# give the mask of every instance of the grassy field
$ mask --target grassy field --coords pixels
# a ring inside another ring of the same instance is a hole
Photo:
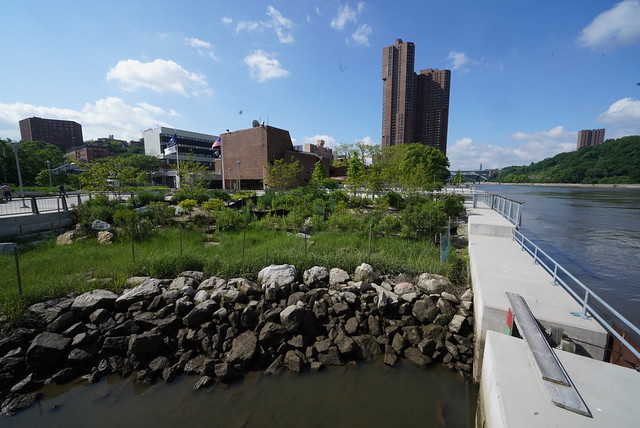
[[[414,274],[426,272],[442,274],[451,278],[454,282],[466,279],[465,259],[452,252],[445,266],[439,263],[439,249],[430,242],[423,240],[410,240],[393,237],[373,237],[370,255],[368,234],[325,232],[314,234],[306,244],[303,238],[280,231],[248,229],[246,233],[243,259],[243,231],[237,231],[208,236],[199,231],[172,228],[153,232],[142,240],[135,242],[135,262],[133,258],[131,240],[124,238],[110,245],[98,245],[94,239],[81,240],[70,246],[57,247],[52,240],[20,251],[20,263],[23,297],[19,298],[13,254],[0,254],[0,261],[6,270],[0,278],[0,312],[13,320],[18,319],[26,306],[36,302],[65,295],[70,292],[82,293],[93,288],[109,288],[117,292],[121,291],[125,280],[132,276],[173,277],[185,270],[201,270],[208,276],[214,275],[227,278],[242,276],[254,279],[261,268],[273,264],[293,264],[301,271],[318,264],[328,268],[339,267],[351,273],[363,262],[370,263],[377,272],[393,274],[403,272]],[[92,278],[112,278],[111,282],[86,282]],[[207,241],[217,244],[205,245]]]

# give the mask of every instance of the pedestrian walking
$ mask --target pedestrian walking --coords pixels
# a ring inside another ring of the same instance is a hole
[[[62,197],[68,197],[67,192],[66,194],[65,188],[63,184],[62,183],[59,187],[59,196]]]

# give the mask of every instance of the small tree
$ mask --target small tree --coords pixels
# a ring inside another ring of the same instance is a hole
[[[281,159],[276,159],[271,163],[264,166],[266,172],[264,181],[266,185],[273,189],[281,191],[292,187],[296,182],[297,175],[301,172],[302,168],[298,159],[293,162],[286,162]]]
[[[309,184],[313,186],[318,186],[322,184],[322,183],[328,176],[327,172],[322,162],[319,159],[315,164]]]
[[[452,180],[452,184],[458,186],[464,182],[464,179],[461,173],[460,169],[459,168]]]

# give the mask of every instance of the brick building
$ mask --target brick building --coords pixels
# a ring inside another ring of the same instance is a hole
[[[82,145],[70,150],[65,153],[65,157],[72,160],[77,161],[81,161],[87,163],[92,163],[97,159],[107,157],[114,156],[114,153],[109,150],[106,146],[98,145]]]
[[[19,121],[20,132],[22,141],[43,141],[57,146],[64,152],[70,149],[84,144],[82,132],[82,126],[74,121],[47,119],[36,117],[32,117]]]
[[[427,69],[421,70],[419,74],[414,73],[415,45],[411,42],[407,42],[397,39],[394,45],[383,48],[382,74],[383,88],[382,147],[408,143],[421,143],[437,148],[446,154],[451,70]]]
[[[228,189],[237,189],[239,184],[241,189],[262,189],[265,175],[265,165],[277,159],[282,159],[286,162],[293,162],[298,159],[303,169],[297,176],[298,185],[306,185],[310,179],[316,162],[321,160],[327,171],[331,170],[332,157],[330,149],[320,145],[311,145],[308,152],[295,150],[288,131],[270,126],[263,125],[247,129],[222,134],[222,157],[217,161],[216,170],[223,170],[224,183],[223,188]]]

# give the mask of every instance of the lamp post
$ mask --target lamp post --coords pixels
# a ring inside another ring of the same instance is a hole
[[[51,163],[48,159],[46,162],[48,169],[49,181],[51,189],[53,186],[52,181],[51,170],[50,165]]]
[[[20,166],[18,154],[18,150],[19,148],[20,142],[14,141],[10,142],[14,152],[17,169],[20,190],[22,201],[22,208],[29,208],[26,204],[24,198],[24,193]]]
[[[241,190],[241,176],[240,167],[241,163],[239,159],[237,162],[238,168],[238,190]]]

